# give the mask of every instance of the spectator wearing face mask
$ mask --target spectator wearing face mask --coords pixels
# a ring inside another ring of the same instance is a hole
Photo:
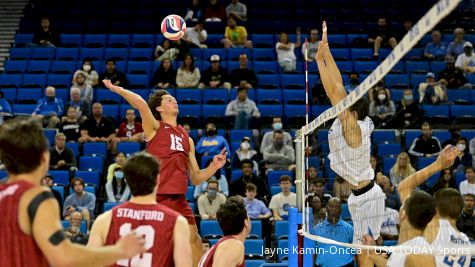
[[[293,146],[292,142],[292,138],[290,134],[287,132],[282,130],[283,125],[282,123],[282,119],[279,117],[274,117],[272,126],[273,130],[265,133],[262,139],[260,149],[261,154],[265,154],[264,153],[265,148],[269,146],[272,142],[273,136],[275,131],[282,131],[284,135],[284,144],[292,147]]]
[[[42,119],[43,124],[49,128],[58,128],[60,120],[59,116],[63,114],[64,107],[62,99],[56,98],[55,88],[51,86],[47,86],[45,94],[46,96],[38,101],[37,107],[35,109],[32,115]]]
[[[350,84],[345,85],[345,89],[348,94],[352,92],[352,91],[356,89],[356,88],[360,83],[359,78],[359,74],[356,72],[351,72],[349,75]]]
[[[71,91],[75,88],[79,89],[80,91],[80,100],[87,103],[90,107],[91,106],[93,98],[93,90],[92,86],[87,83],[86,82],[86,78],[87,76],[85,72],[81,71],[77,71],[74,76],[73,80],[73,84],[71,87]]]
[[[207,192],[201,195],[198,199],[198,208],[200,216],[202,220],[216,220],[216,214],[220,206],[225,203],[226,199],[223,193],[218,192],[219,189],[217,180],[209,180],[208,183]]]
[[[271,145],[267,146],[264,150],[263,158],[266,163],[266,167],[268,171],[273,170],[289,170],[291,166],[295,163],[295,152],[293,147],[284,144],[284,133],[280,130],[276,130],[278,131],[274,131],[273,138]]]
[[[371,118],[377,127],[383,127],[387,126],[394,116],[396,112],[394,102],[389,99],[389,95],[385,89],[382,88],[377,91],[377,99],[371,102],[369,108],[369,114]]]
[[[411,89],[405,89],[403,93],[403,98],[397,102],[396,107],[396,112],[395,125],[401,128],[406,128],[412,126],[416,126],[419,121],[420,121],[421,117],[420,115],[421,113],[420,107],[416,101],[414,101],[414,97]]]
[[[468,142],[466,138],[464,137],[460,137],[457,142],[456,146],[460,152],[460,153],[456,158],[453,165],[452,164],[452,168],[456,170],[456,172],[463,172],[465,167],[472,166],[472,156],[469,152],[468,147]]]
[[[254,164],[254,166],[256,166],[258,161],[259,161],[257,151],[252,148],[250,138],[246,136],[242,140],[240,146],[234,154],[231,161],[232,163],[232,168],[235,169],[240,169],[242,160],[247,159],[251,160]]]
[[[92,63],[90,59],[86,57],[83,61],[82,68],[77,70],[74,74],[73,77],[77,77],[75,76],[80,72],[84,74],[86,78],[84,82],[92,87],[98,86],[99,76]],[[75,79],[73,79],[72,83],[75,83]]]
[[[227,179],[225,175],[225,172],[220,169],[218,169],[208,180],[203,182],[199,185],[195,186],[194,197],[196,199],[197,199],[203,194],[207,191],[208,185],[208,181],[214,180],[213,181],[218,181],[218,185],[219,191],[227,197],[229,196],[229,189]],[[207,161],[207,166],[208,166],[212,163],[213,159],[212,158]]]
[[[223,136],[217,135],[217,131],[216,127],[213,123],[209,123],[206,125],[205,136],[200,138],[196,146],[196,152],[203,156],[214,156],[219,154],[224,148],[228,151],[230,151],[229,145],[227,141]],[[230,158],[229,152],[226,157]]]
[[[124,178],[124,174],[121,167],[119,166],[114,169],[112,181],[108,182],[105,186],[107,195],[107,201],[110,202],[123,202],[127,201],[130,197],[130,190],[127,184],[125,183]]]

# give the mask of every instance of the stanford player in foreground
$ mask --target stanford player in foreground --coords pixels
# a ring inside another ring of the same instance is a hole
[[[245,258],[244,254],[245,250],[244,246],[244,242],[251,229],[251,224],[242,198],[238,196],[234,196],[228,198],[224,204],[219,209],[217,213],[217,219],[224,235],[201,259],[197,267],[245,267]]]
[[[120,259],[129,258],[146,251],[144,247],[145,240],[133,232],[127,234],[114,245],[102,248],[94,249],[71,243],[64,235],[59,216],[59,205],[50,189],[39,185],[48,170],[50,157],[47,142],[41,126],[33,119],[12,119],[0,127],[0,159],[5,165],[8,175],[8,179],[5,184],[0,185],[0,266],[27,266],[31,267],[42,266],[99,266],[111,264]]]
[[[187,191],[188,177],[193,185],[198,185],[205,181],[226,163],[226,157],[227,153],[224,148],[220,154],[215,156],[212,163],[205,169],[200,170],[199,166],[195,157],[195,147],[193,141],[188,135],[182,126],[177,124],[177,117],[179,112],[178,105],[174,97],[164,90],[159,90],[151,94],[147,103],[142,97],[137,94],[118,86],[114,86],[109,80],[104,80],[103,83],[107,88],[123,97],[127,102],[139,111],[142,119],[142,124],[146,140],[148,142],[147,151],[158,159],[160,163],[160,175],[161,179],[159,188],[157,194],[157,202],[166,206],[178,212],[186,218],[188,222],[190,230],[190,240],[193,256],[193,266],[196,266],[203,253],[201,241],[195,221],[193,212],[187,202],[185,196]]]
[[[130,259],[118,260],[114,266],[168,267],[173,266],[179,266],[190,267],[192,263],[191,249],[189,243],[189,231],[186,219],[176,212],[156,202],[157,176],[159,169],[158,161],[151,155],[147,153],[138,153],[127,160],[123,168],[124,176],[132,195],[131,200],[115,207],[110,211],[105,212],[98,217],[93,226],[90,234],[88,246],[93,247],[98,247],[115,244],[122,236],[134,229],[140,235],[145,236],[147,252]]]

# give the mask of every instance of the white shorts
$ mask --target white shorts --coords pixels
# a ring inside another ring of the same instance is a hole
[[[380,231],[384,219],[385,209],[385,200],[386,196],[380,187],[374,182],[374,186],[368,191],[356,197],[352,192],[348,199],[348,205],[352,220],[354,229],[353,242],[355,244],[362,244],[362,239],[364,235],[371,235],[376,241],[380,236]]]

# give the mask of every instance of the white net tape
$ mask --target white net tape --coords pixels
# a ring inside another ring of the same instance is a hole
[[[308,142],[302,137],[307,137],[326,122],[334,118],[347,109],[370,90],[379,81],[402,59],[404,55],[416,45],[421,38],[433,28],[445,17],[453,11],[462,0],[440,0],[421,18],[403,38],[388,57],[353,91],[344,99],[334,107],[328,109],[311,122],[300,129],[297,133],[296,143],[301,147],[300,151],[302,159],[306,159],[305,154],[305,149]],[[383,251],[400,253],[405,254],[414,253],[414,247],[408,246],[372,246],[344,243],[311,234],[309,230],[310,226],[310,222],[309,213],[306,207],[302,208],[302,229],[299,233],[309,239],[320,242],[350,248],[374,251]],[[455,245],[442,248],[444,249],[431,246],[423,247],[419,247],[420,254],[467,254],[469,249],[471,255],[475,255],[475,246],[465,247]],[[307,164],[298,164],[303,176],[296,179],[296,185],[302,187],[297,197],[299,197],[303,206],[306,202],[306,195],[308,184],[305,179],[305,173]]]

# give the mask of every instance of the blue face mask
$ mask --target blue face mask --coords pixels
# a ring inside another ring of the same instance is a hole
[[[274,130],[281,130],[283,125],[282,124],[281,122],[276,122],[278,123],[274,123],[273,126]]]
[[[114,177],[117,179],[123,179],[124,174],[123,173],[122,171],[114,171]]]

